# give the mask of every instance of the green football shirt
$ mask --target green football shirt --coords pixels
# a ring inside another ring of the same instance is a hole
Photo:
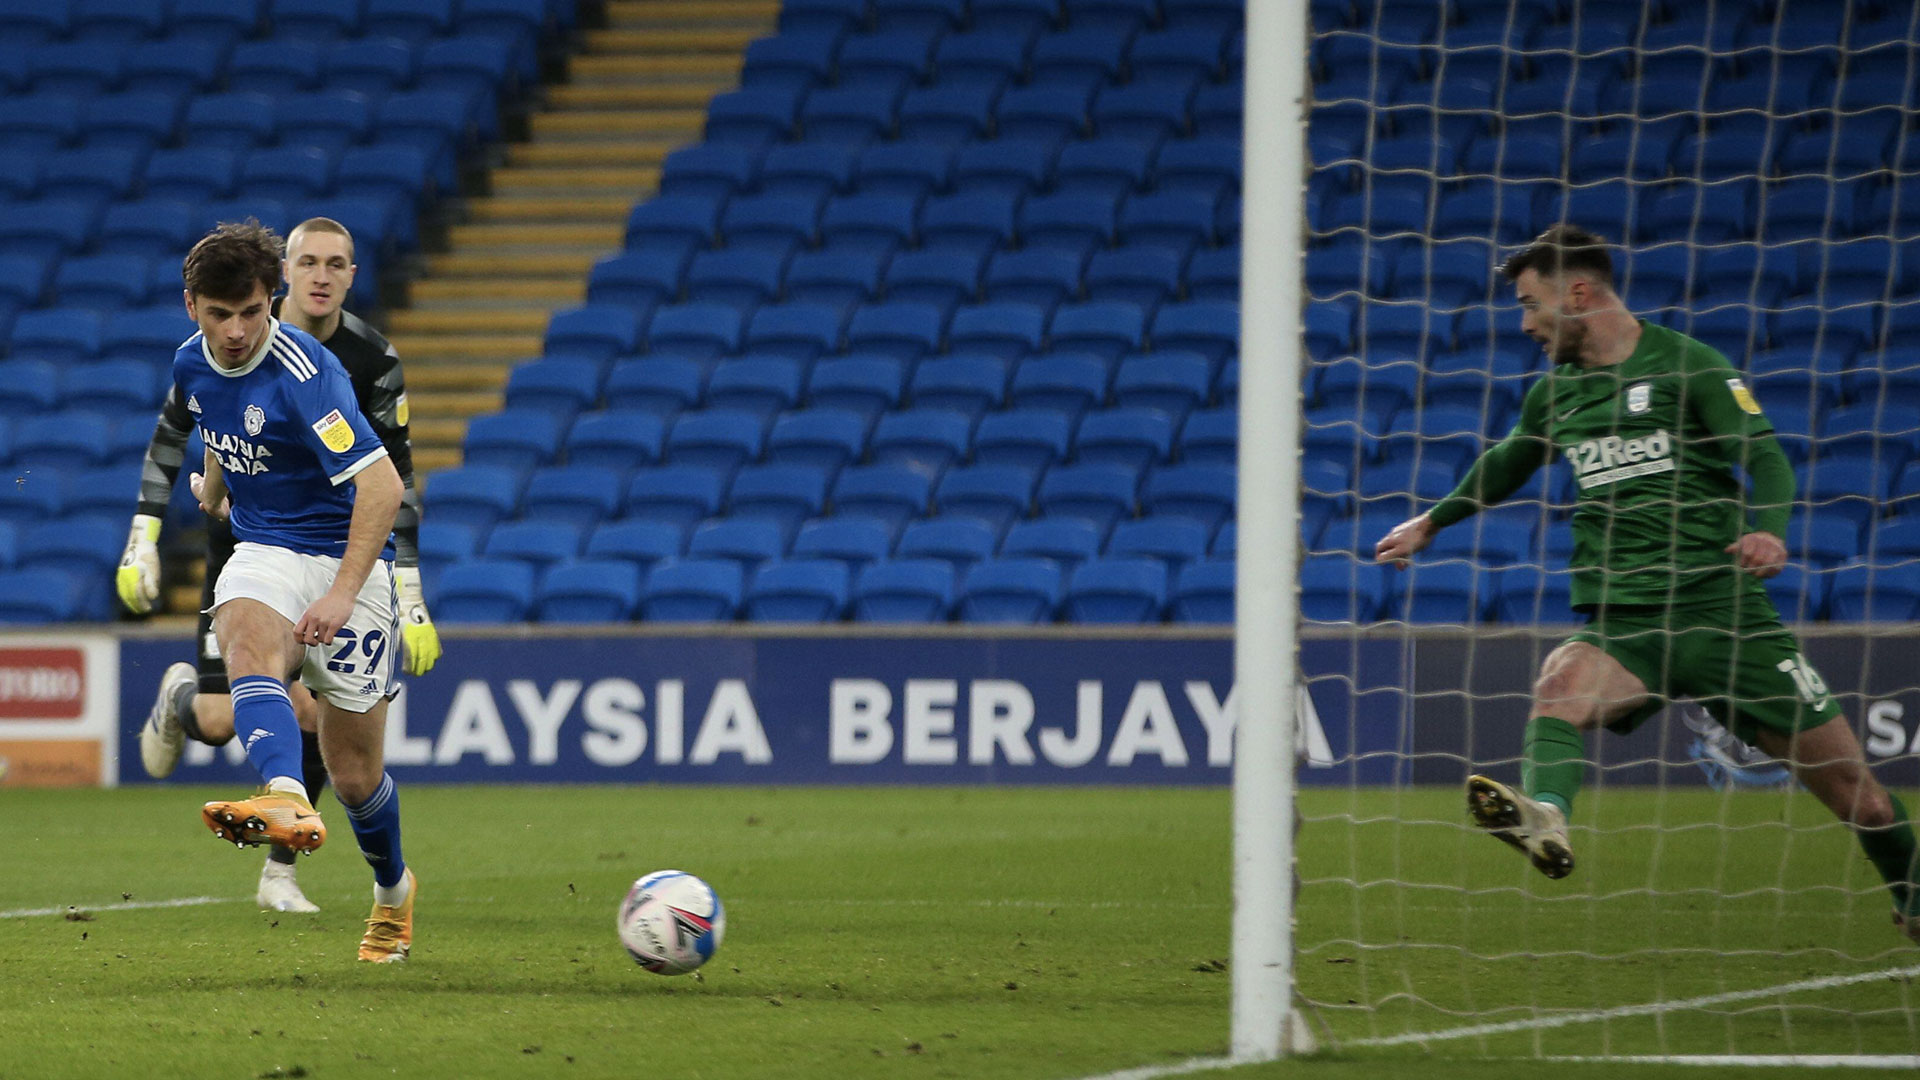
[[[1738,570],[1726,547],[1747,531],[1748,499],[1738,472],[1751,440],[1771,435],[1772,428],[1737,370],[1716,349],[1667,328],[1643,322],[1640,343],[1626,361],[1600,369],[1558,364],[1529,388],[1513,432],[1478,463],[1454,493],[1433,509],[1433,521],[1444,527],[1516,489],[1534,470],[1558,456],[1573,468],[1578,497],[1573,517],[1571,604],[1689,606],[1730,602],[1742,596],[1765,598],[1764,583]],[[1777,532],[1786,511],[1780,506],[1767,516]],[[1501,460],[1500,479],[1490,474],[1489,459]]]

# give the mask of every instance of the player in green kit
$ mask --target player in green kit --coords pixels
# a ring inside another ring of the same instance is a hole
[[[1784,531],[1794,492],[1793,473],[1759,405],[1725,357],[1699,341],[1632,317],[1612,288],[1612,260],[1602,239],[1576,226],[1552,227],[1502,265],[1523,306],[1522,330],[1545,347],[1555,366],[1529,388],[1513,431],[1479,458],[1454,492],[1420,516],[1398,525],[1376,545],[1376,560],[1403,565],[1442,529],[1508,497],[1556,456],[1572,465],[1577,483],[1571,601],[1589,623],[1547,656],[1534,687],[1522,761],[1522,793],[1480,775],[1468,779],[1468,808],[1475,823],[1522,852],[1549,878],[1562,878],[1574,868],[1566,821],[1584,774],[1585,733],[1597,728],[1629,733],[1676,697],[1691,697],[1742,738],[1790,764],[1796,777],[1854,833],[1893,895],[1895,922],[1910,939],[1920,941],[1915,835],[1905,807],[1872,776],[1852,728],[1770,601],[1762,582],[1785,565]]]

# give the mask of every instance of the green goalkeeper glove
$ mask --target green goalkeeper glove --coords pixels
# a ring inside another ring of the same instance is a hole
[[[439,637],[426,607],[418,567],[397,567],[393,570],[406,658],[405,670],[412,676],[422,676],[432,669],[442,653]]]
[[[162,527],[161,518],[137,513],[133,518],[126,547],[116,573],[116,588],[120,599],[127,609],[136,614],[145,614],[151,611],[159,594],[160,570],[157,543]]]

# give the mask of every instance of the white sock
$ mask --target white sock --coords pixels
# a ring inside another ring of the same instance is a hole
[[[376,904],[389,907],[398,907],[405,904],[411,892],[411,875],[403,873],[401,880],[395,885],[390,887],[380,886],[377,882],[374,889]]]
[[[303,783],[298,779],[288,776],[274,777],[267,785],[267,791],[275,793],[297,795],[301,800],[311,804],[311,800]]]

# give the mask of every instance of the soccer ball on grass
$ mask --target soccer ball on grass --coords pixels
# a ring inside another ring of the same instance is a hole
[[[678,870],[660,870],[646,875],[635,882],[619,907],[617,927],[623,945],[636,962],[648,971],[665,975],[676,975],[694,971],[708,961],[720,946],[726,926],[723,907],[714,889],[698,877]]]

